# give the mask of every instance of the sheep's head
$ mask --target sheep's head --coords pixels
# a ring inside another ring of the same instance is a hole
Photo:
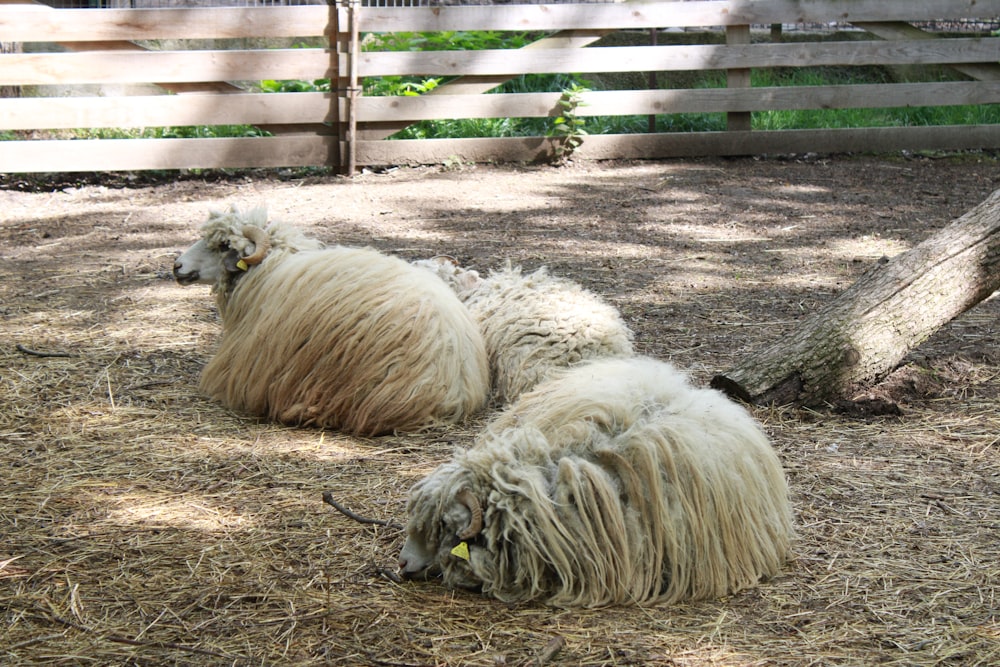
[[[482,280],[480,274],[474,270],[461,267],[456,259],[447,255],[440,255],[427,259],[417,260],[412,263],[422,268],[432,271],[448,284],[459,296],[476,288]]]
[[[238,274],[263,261],[271,246],[269,235],[262,227],[267,221],[266,209],[258,208],[245,213],[232,206],[226,213],[212,212],[202,231],[204,237],[177,258],[173,267],[173,273],[179,284],[186,285],[197,283],[220,285],[227,276]]]
[[[484,520],[483,508],[476,494],[468,484],[459,482],[457,476],[447,474],[448,464],[434,474],[418,483],[412,491],[408,509],[410,517],[407,527],[407,537],[399,557],[399,566],[402,576],[411,579],[425,579],[443,575],[449,585],[477,589],[483,581],[476,573],[478,565],[488,557],[485,546],[480,543]]]

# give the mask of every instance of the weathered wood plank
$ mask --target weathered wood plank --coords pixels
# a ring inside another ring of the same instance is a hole
[[[108,97],[67,97],[0,99],[0,130],[91,128],[120,128],[201,125],[290,125],[306,123],[334,123],[337,119],[337,99],[326,93],[243,93],[227,95],[206,94]]]
[[[341,158],[337,136],[299,135],[278,137],[218,139],[146,139],[75,141],[0,141],[0,172],[56,172],[199,168],[239,168],[336,165]],[[1000,129],[996,126],[961,126],[778,131],[588,136],[574,155],[580,159],[653,159],[707,155],[750,155],[768,153],[842,152],[848,151],[881,152],[905,149],[941,149],[1000,148]],[[554,139],[541,137],[520,138],[382,141],[358,141],[357,164],[425,164],[452,160],[525,162],[551,159]]]
[[[607,159],[604,155],[615,150],[625,151],[637,158],[650,157],[713,155],[749,155],[795,153],[836,153],[851,152],[874,153],[908,150],[956,150],[989,149],[1000,147],[1000,126],[983,125],[977,126],[901,127],[806,130],[760,131],[741,133],[718,133],[725,136],[712,136],[716,133],[697,133],[674,136],[670,134],[645,135],[645,142],[641,135],[622,135],[617,142],[596,142],[580,158],[593,159]]]
[[[586,5],[584,11],[577,5],[537,5],[480,7],[366,8],[363,29],[371,32],[470,30],[547,30],[574,28],[605,28],[632,29],[784,23],[822,23],[836,21],[861,21],[930,20],[945,17],[992,17],[1000,13],[1000,2],[993,0],[829,0],[822,2],[804,2],[800,0],[747,0],[684,2],[652,1]]]
[[[338,119],[336,98],[326,93],[245,93],[221,96],[215,95],[33,98],[0,99],[0,130],[155,127],[165,126],[246,124],[264,126],[333,123]],[[838,108],[876,108],[989,104],[1000,103],[1000,81],[996,82],[955,82],[789,87],[631,91],[597,91],[583,94],[577,116],[594,116],[744,112]],[[558,103],[561,93],[522,93],[518,94],[402,97],[363,97],[358,100],[358,123],[405,123],[443,118],[554,117],[562,113]]]
[[[104,51],[77,53],[18,54],[0,56],[0,81],[10,81],[22,85],[55,85],[129,83],[186,83],[190,82],[277,79],[316,79],[330,76],[336,71],[330,60],[336,56],[328,49],[277,49],[271,50],[137,51]]]
[[[339,10],[326,6],[247,7],[135,9],[108,9],[97,12],[91,9],[54,9],[44,5],[0,5],[0,41],[40,42],[175,39],[208,39],[324,36],[333,20],[332,13]]]
[[[586,5],[582,12],[579,5],[535,5],[363,8],[362,31],[372,32],[479,30],[544,31],[568,29],[629,29],[836,21],[901,21],[930,20],[945,17],[994,17],[1000,14],[1000,0],[827,0],[823,2],[804,2],[800,0],[706,1],[678,3],[654,1]],[[242,37],[299,37],[323,35],[334,11],[326,6],[217,8],[109,9],[96,13],[90,9],[44,12],[44,8],[0,3],[0,41],[56,41],[146,39],[188,39]]]
[[[358,76],[415,75],[438,75],[507,76],[524,73],[665,71],[771,67],[907,65],[990,62],[1000,60],[1000,37],[939,40],[730,45],[659,46],[517,50],[398,52],[362,53],[358,60]],[[57,53],[0,55],[0,85],[224,81],[274,79],[316,79],[330,76],[340,65],[340,71],[346,71],[344,60],[330,62],[337,55],[327,49],[278,49],[270,50],[236,50]]]
[[[774,44],[610,47],[582,49],[556,49],[528,52],[524,50],[483,50],[470,53],[441,51],[416,53],[400,52],[363,53],[359,59],[359,73],[364,76],[407,75],[492,75],[521,73],[716,70],[745,68],[832,66],[911,65],[1000,61],[1000,37],[985,38],[959,38],[946,40],[893,42],[884,41]]]
[[[673,157],[728,156],[793,153],[884,152],[911,149],[939,150],[990,149],[1000,148],[1000,126],[913,127],[735,132],[681,133],[589,136],[573,155],[580,159],[661,159]],[[414,140],[358,142],[358,164],[413,164],[442,163],[456,158],[467,161],[511,161],[515,162],[545,160],[551,157],[553,145],[548,138],[531,137],[503,139]]]
[[[595,91],[581,95],[582,104],[575,111],[580,116],[647,115],[652,114],[747,112],[839,108],[873,108],[1000,103],[1000,83],[942,82],[937,83],[847,85],[804,87],[766,87],[747,89],[692,89],[637,91]],[[560,93],[522,93],[516,94],[442,97],[367,97],[359,100],[359,120],[366,122],[402,120],[412,121],[445,118],[554,117],[561,113],[558,103]]]
[[[336,98],[324,93],[245,93],[220,96],[216,95],[31,98],[0,99],[0,130],[155,127],[164,126],[243,124],[263,126],[333,123],[338,119]],[[749,112],[835,108],[877,108],[988,104],[1000,103],[1000,82],[943,82],[935,83],[847,85],[783,88],[659,90],[645,91],[597,91],[583,94],[578,116],[600,116],[699,113]],[[404,123],[445,118],[554,117],[560,114],[559,93],[520,93],[522,94],[400,97],[363,97],[358,100],[358,123]]]
[[[312,134],[276,137],[184,139],[126,139],[75,141],[70,140],[14,141],[0,141],[0,172],[56,172],[204,168],[246,168],[292,166],[335,166],[340,163],[338,137]]]

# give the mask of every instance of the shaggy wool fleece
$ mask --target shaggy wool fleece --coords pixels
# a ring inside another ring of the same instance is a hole
[[[361,435],[377,435],[457,422],[481,409],[491,390],[483,336],[466,308],[441,280],[403,261],[368,248],[324,247],[287,224],[265,224],[271,247],[260,264],[222,273],[215,287],[224,330],[219,348],[202,372],[201,391],[234,409],[286,423],[330,428]],[[248,254],[245,224],[263,228],[267,218],[264,209],[242,212],[235,208],[224,214],[213,214],[203,230],[203,247],[220,258],[230,251]]]
[[[632,333],[617,310],[599,296],[568,279],[553,275],[544,267],[525,275],[520,267],[509,266],[491,272],[483,279],[477,271],[460,267],[451,257],[440,257],[427,260],[418,260],[415,264],[433,272],[452,287],[470,310],[482,330],[490,363],[494,400],[501,405],[508,404],[543,380],[552,371],[592,359],[630,356],[634,354]]]
[[[474,443],[413,487],[409,504],[410,518],[400,564],[404,574],[416,578],[441,574],[447,585],[474,588],[505,601],[539,600],[557,606],[599,606],[715,598],[736,592],[778,572],[788,556],[794,529],[783,468],[763,431],[745,410],[714,390],[696,388],[671,365],[645,358],[597,360],[565,371],[539,385],[491,423]],[[478,534],[462,541],[473,512],[456,498],[464,488],[470,490],[482,506],[483,526]]]

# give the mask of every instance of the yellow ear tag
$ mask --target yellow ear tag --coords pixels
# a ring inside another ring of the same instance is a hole
[[[240,269],[242,271],[247,271],[249,267],[243,259],[241,259],[236,263],[236,267]]]
[[[469,561],[470,559],[470,554],[467,542],[461,542],[452,549],[450,553],[455,556],[464,560]]]

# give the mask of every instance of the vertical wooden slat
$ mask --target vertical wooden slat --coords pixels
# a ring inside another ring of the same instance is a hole
[[[658,88],[658,79],[656,71],[650,71],[648,74],[648,87],[650,90],[654,90]],[[651,28],[649,32],[650,36],[650,46],[658,46],[658,28]],[[648,126],[647,128],[649,133],[655,133],[656,129],[656,117],[653,113],[648,116]]]
[[[750,25],[726,26],[726,45],[737,45],[750,44],[751,40]],[[746,88],[751,86],[751,69],[727,69],[727,88]],[[727,130],[732,131],[751,131],[751,112],[728,112],[727,117]]]
[[[341,91],[344,78],[340,67],[341,55],[345,50],[344,34],[341,19],[342,14],[339,2],[331,1],[328,5],[328,19],[324,33],[330,54],[329,73],[331,93],[329,103],[331,107],[328,117],[332,119],[332,130],[328,138],[327,153],[327,166],[340,169],[346,162],[344,150],[346,135],[343,110],[344,96]]]
[[[360,94],[358,76],[358,60],[360,52],[359,23],[361,9],[360,0],[348,0],[348,18],[350,33],[350,38],[348,58],[349,66],[347,93],[347,100],[348,110],[346,148],[347,156],[345,174],[354,175],[356,168],[357,142],[357,99]]]

